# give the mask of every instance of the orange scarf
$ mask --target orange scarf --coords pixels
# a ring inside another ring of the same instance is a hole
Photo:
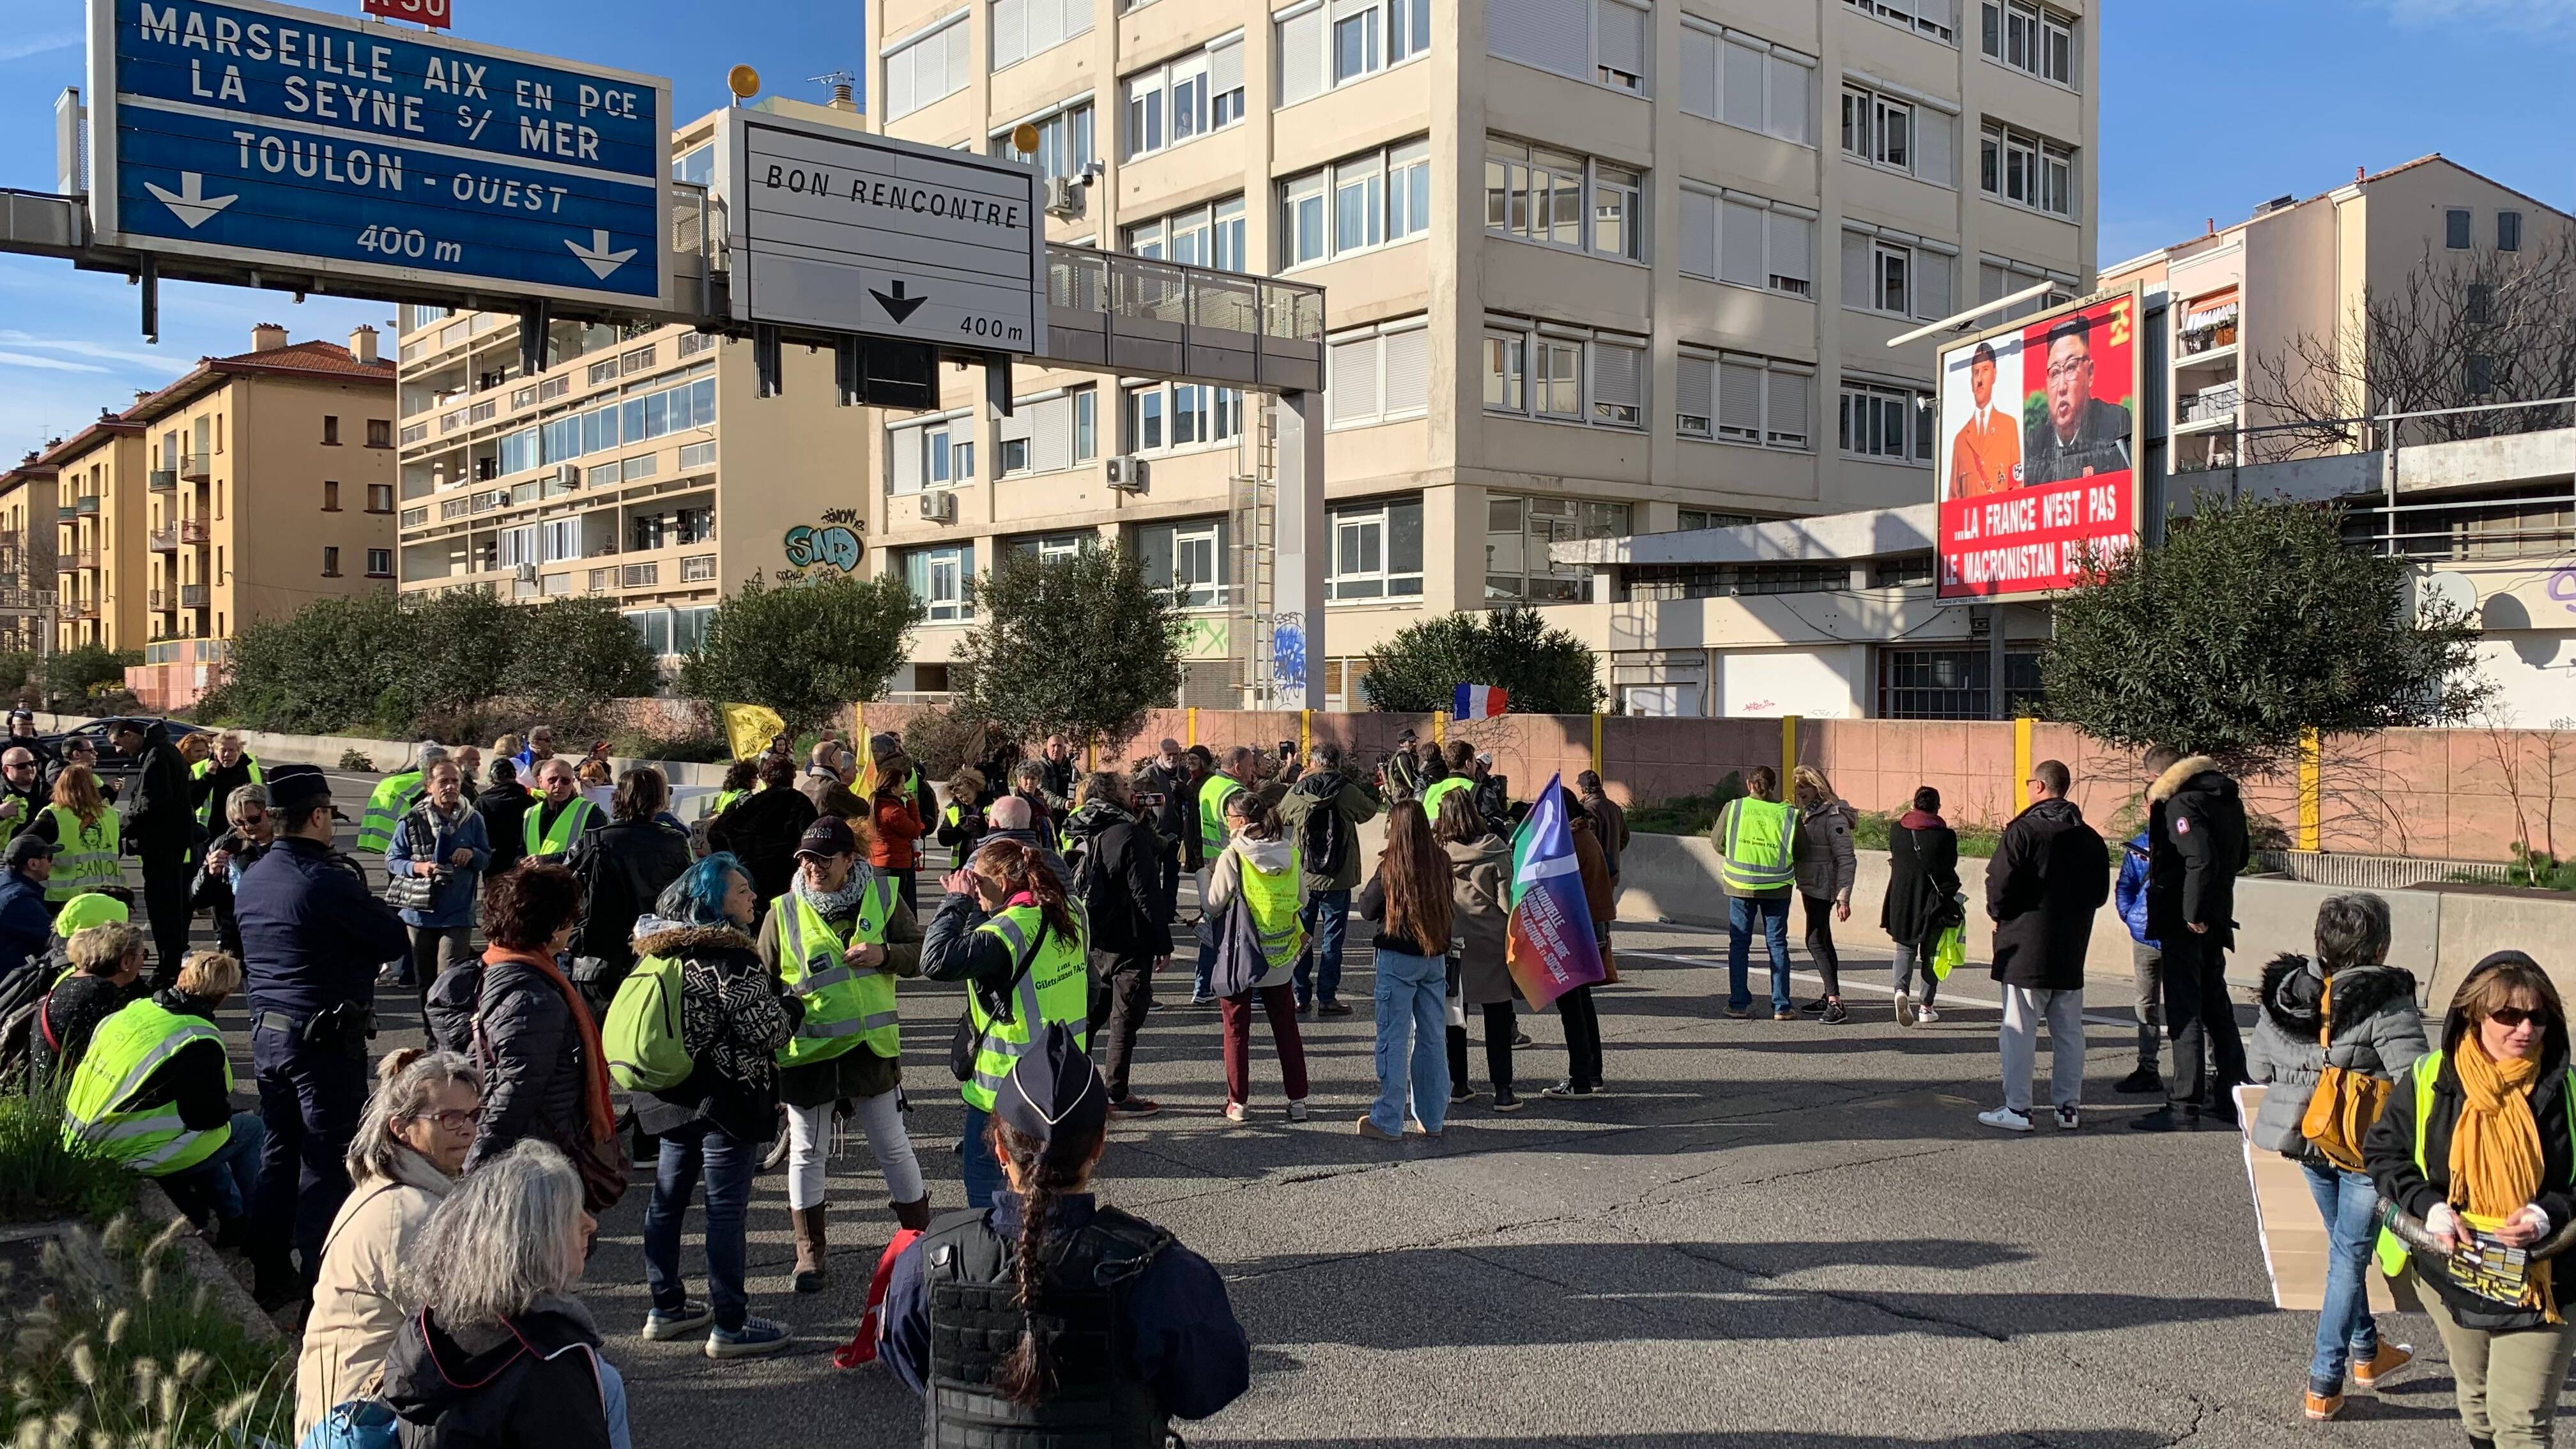
[[[585,1073],[584,1108],[593,1143],[613,1141],[616,1134],[611,1088],[599,1029],[582,997],[550,958],[538,953],[489,945],[483,958],[487,968],[504,961],[522,963],[547,979],[562,994],[581,1044]]]
[[[2542,1146],[2530,1099],[2540,1066],[2535,1059],[2518,1057],[2499,1063],[2489,1057],[2473,1033],[2464,1038],[2453,1060],[2466,1099],[2453,1127],[2449,1153],[2449,1201],[2464,1213],[2488,1221],[2503,1221],[2518,1212],[2536,1198],[2543,1172]],[[2533,1263],[2523,1304],[2543,1311],[2551,1322],[2560,1322],[2550,1287],[2548,1263]]]

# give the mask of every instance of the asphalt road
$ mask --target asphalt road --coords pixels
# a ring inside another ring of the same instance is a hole
[[[1212,1420],[1183,1427],[1192,1444],[1331,1444],[1394,1448],[1962,1445],[1977,1449],[2148,1449],[2152,1446],[2412,1446],[2460,1442],[2438,1340],[2420,1316],[2383,1322],[2425,1361],[2382,1394],[2354,1393],[2344,1421],[2322,1432],[2299,1412],[2313,1318],[2272,1310],[2236,1138],[2220,1133],[2149,1137],[2122,1128],[2147,1103],[2108,1090],[2133,1065],[2123,960],[2094,1012],[2084,1128],[2007,1137],[1973,1117],[1998,1099],[1990,985],[1971,967],[1931,1028],[1894,1026],[1879,959],[1845,964],[1854,1018],[1842,1027],[1723,1019],[1723,932],[1623,927],[1623,984],[1599,993],[1611,1097],[1495,1115],[1481,1101],[1458,1108],[1443,1139],[1373,1144],[1352,1128],[1374,1090],[1368,1015],[1307,1025],[1314,1120],[1286,1124],[1265,1032],[1256,1034],[1254,1122],[1225,1123],[1216,1013],[1176,1005],[1148,1021],[1136,1087],[1166,1105],[1160,1118],[1117,1126],[1099,1186],[1105,1198],[1160,1222],[1219,1266],[1256,1349],[1253,1391]],[[778,1358],[717,1365],[688,1344],[644,1343],[640,1229],[645,1183],[608,1216],[584,1288],[629,1383],[638,1449],[701,1444],[827,1444],[848,1449],[918,1444],[920,1406],[881,1369],[836,1370],[828,1351],[852,1332],[891,1217],[863,1140],[833,1159],[833,1281],[822,1295],[794,1296],[782,1177],[759,1179],[750,1233],[754,1310],[792,1324],[798,1341]],[[943,1063],[958,990],[908,984],[902,993],[914,1133],[940,1210],[963,1206],[952,1145],[962,1112]],[[1562,1073],[1562,1039],[1553,1015],[1524,1019],[1537,1043],[1519,1054],[1525,1093]],[[408,1002],[388,1001],[386,1047],[417,1039]],[[1353,951],[1345,997],[1368,1001],[1366,949]]]

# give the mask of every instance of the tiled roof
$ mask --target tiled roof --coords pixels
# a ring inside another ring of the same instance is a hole
[[[200,397],[232,376],[282,375],[379,383],[390,388],[396,379],[396,366],[390,357],[363,364],[341,344],[318,340],[220,358],[201,358],[197,367],[180,379],[137,402],[123,417],[140,422],[153,420]]]

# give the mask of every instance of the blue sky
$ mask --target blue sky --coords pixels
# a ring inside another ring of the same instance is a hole
[[[2206,218],[2239,219],[2270,196],[2328,190],[2362,166],[2378,169],[2436,150],[2559,207],[2576,205],[2567,134],[2576,110],[2568,77],[2576,55],[2576,0],[2101,0],[2100,260],[2112,261],[2200,232]],[[0,257],[0,463],[180,373],[199,356],[247,350],[250,325],[272,319],[305,336],[341,337],[359,321],[389,322],[386,304],[317,300],[296,307],[286,296],[180,284],[164,288],[162,345],[141,341],[134,291],[120,280],[37,259]],[[461,33],[483,41],[674,77],[682,116],[722,105],[726,67],[747,61],[774,91],[819,100],[825,92],[803,78],[838,67],[863,72],[861,9],[800,0],[455,0]],[[0,0],[0,185],[52,190],[52,98],[83,78],[81,0]],[[351,14],[356,0],[321,7]]]

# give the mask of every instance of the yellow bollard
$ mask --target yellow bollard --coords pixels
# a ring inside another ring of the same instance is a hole
[[[1300,709],[1299,755],[1301,760],[1310,759],[1312,754],[1312,709]]]
[[[1447,727],[1450,717],[1447,711],[1434,711],[1432,721],[1433,739],[1435,743],[1445,743]]]
[[[2299,751],[2298,776],[2298,849],[2304,852],[2321,851],[2321,737],[2314,727],[2303,731]]]
[[[1781,718],[1781,737],[1782,755],[1779,785],[1779,798],[1784,801],[1793,797],[1789,786],[1798,761],[1798,728],[1801,717],[1791,713]]]
[[[2014,721],[2014,778],[2007,797],[2017,801],[2023,799],[2025,784],[2031,777],[2033,762],[2033,738],[2034,720],[2027,716],[2017,716]]]
[[[1189,707],[1186,712],[1186,725],[1185,732],[1187,737],[1184,742],[1185,747],[1198,744],[1198,717],[1199,711],[1197,707]]]

